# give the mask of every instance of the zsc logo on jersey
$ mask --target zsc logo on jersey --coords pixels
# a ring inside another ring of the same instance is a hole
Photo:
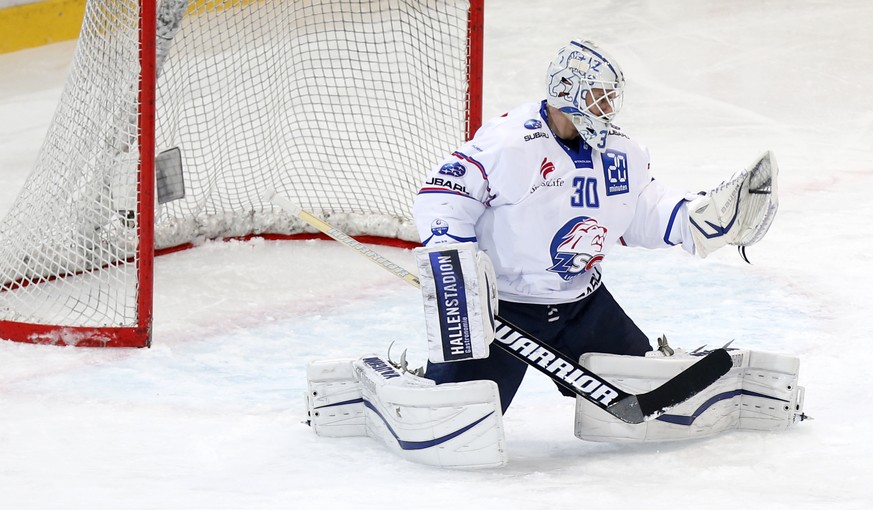
[[[566,223],[556,234],[551,243],[550,249],[553,265],[548,270],[558,274],[563,280],[568,281],[589,270],[604,258],[602,251],[605,240],[607,229],[599,224],[595,218],[584,216],[579,216]]]
[[[466,170],[464,166],[459,162],[454,162],[445,164],[437,171],[441,174],[447,175],[455,177],[460,177],[465,175]]]
[[[628,193],[629,189],[628,167],[628,163],[626,154],[622,152],[613,150],[607,150],[601,154],[605,180],[607,196]]]
[[[540,120],[536,119],[529,119],[524,123],[524,127],[530,130],[534,130],[541,129],[542,127],[542,123]]]

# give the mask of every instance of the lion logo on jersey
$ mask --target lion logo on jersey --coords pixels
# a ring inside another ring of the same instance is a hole
[[[584,216],[580,216],[569,221],[557,232],[552,241],[550,248],[553,264],[548,270],[559,274],[564,280],[568,281],[589,270],[604,258],[602,251],[605,240],[607,229],[599,224],[596,219]]]

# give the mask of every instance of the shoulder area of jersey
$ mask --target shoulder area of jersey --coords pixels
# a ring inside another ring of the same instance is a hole
[[[488,120],[481,127],[479,131],[483,131],[493,128],[507,128],[520,127],[527,119],[534,118],[543,121],[538,112],[538,103],[522,103],[514,108]]]
[[[610,128],[607,139],[606,148],[608,150],[613,149],[625,152],[640,151],[647,157],[649,156],[648,148],[632,139],[618,126],[613,125]]]
[[[610,127],[608,134],[609,137],[616,137],[625,139],[630,140],[630,138],[619,126],[612,124]]]
[[[525,103],[505,113],[486,122],[476,133],[471,141],[486,142],[488,146],[517,147],[527,142],[552,138],[551,132],[545,120],[540,115],[538,103]]]
[[[495,127],[499,126],[503,130],[507,132],[519,133],[519,141],[531,141],[537,139],[551,138],[551,131],[541,112],[540,103],[525,103],[495,119]],[[532,136],[526,136],[534,133],[539,133]]]

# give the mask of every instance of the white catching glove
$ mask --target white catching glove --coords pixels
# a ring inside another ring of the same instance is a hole
[[[724,245],[749,246],[759,241],[769,229],[778,208],[777,183],[778,168],[772,152],[768,151],[749,168],[739,172],[713,190],[692,201],[688,206],[691,233],[697,255],[703,258]]]
[[[489,354],[489,344],[494,340],[495,316],[497,312],[497,296],[495,272],[490,258],[473,243],[445,244],[415,249],[423,299],[430,361],[436,363],[486,358]]]

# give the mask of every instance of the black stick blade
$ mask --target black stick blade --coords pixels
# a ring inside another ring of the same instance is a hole
[[[730,354],[724,349],[716,349],[657,388],[646,393],[631,395],[615,402],[608,407],[607,411],[623,421],[636,424],[661,415],[668,409],[687,400],[708,387],[731,369],[733,364]]]

